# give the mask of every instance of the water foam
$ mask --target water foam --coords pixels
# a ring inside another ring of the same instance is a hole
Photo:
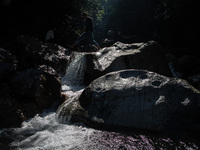
[[[159,136],[140,134],[136,133],[131,135],[120,133],[108,131],[103,131],[92,129],[81,124],[70,124],[69,122],[64,124],[59,122],[57,118],[55,113],[50,113],[48,114],[44,114],[44,116],[37,115],[33,118],[28,121],[24,122],[22,127],[15,130],[13,135],[12,135],[15,140],[11,145],[11,149],[14,148],[18,150],[102,150],[106,150],[129,149],[129,150],[136,149],[152,149],[150,150],[159,149],[185,149],[196,150],[200,148],[198,146],[191,142],[176,141],[176,142],[169,138]]]
[[[12,143],[12,147],[17,147],[18,150],[33,150],[40,149],[44,150],[57,149],[61,150],[72,149],[81,145],[84,145],[89,142],[88,138],[94,130],[86,127],[80,124],[73,124],[75,125],[69,123],[63,124],[60,123],[57,118],[55,113],[50,113],[45,116],[41,116],[37,115],[35,117],[28,121],[24,122],[21,128],[15,130],[15,139],[17,140]]]

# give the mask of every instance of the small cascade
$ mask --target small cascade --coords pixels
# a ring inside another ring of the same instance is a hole
[[[63,87],[63,88],[64,91],[69,90],[73,90],[70,88],[75,87],[81,87],[79,86],[83,85],[84,76],[84,72],[86,68],[86,59],[84,55],[76,55],[75,53],[75,59],[71,62],[66,71],[66,72],[65,76],[61,78],[62,83]]]
[[[61,123],[69,122],[71,117],[72,112],[73,114],[73,108],[76,109],[74,108],[78,107],[78,102],[75,102],[76,98],[77,100],[84,88],[83,84],[84,76],[84,72],[86,68],[86,59],[84,55],[80,53],[78,54],[75,53],[72,57],[73,57],[73,61],[70,64],[66,71],[66,75],[65,76],[61,78],[62,84],[62,91],[67,95],[68,99],[58,108],[57,113],[57,117]],[[71,110],[68,109],[69,107],[72,108]]]
[[[58,109],[56,113],[57,115],[57,117],[60,123],[70,122],[71,120],[72,115],[77,108],[81,106],[80,105],[78,101],[78,99],[81,94],[83,90],[84,89],[74,92],[73,96],[72,94],[71,94],[67,101],[64,102]],[[67,95],[70,92],[66,92]]]

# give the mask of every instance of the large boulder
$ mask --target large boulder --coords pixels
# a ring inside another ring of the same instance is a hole
[[[108,125],[115,126],[131,127],[143,129],[148,129],[158,131],[169,129],[184,130],[193,130],[192,126],[198,122],[199,100],[200,92],[194,88],[184,80],[171,78],[166,77],[156,73],[146,71],[138,70],[128,70],[124,71],[111,73],[99,78],[93,82],[86,88],[82,94],[79,99],[81,106],[86,109],[88,115],[87,119],[98,122]]]
[[[184,80],[166,77],[156,73],[143,70],[123,70],[125,71],[113,72],[105,75],[93,81],[83,92],[78,99],[74,99],[74,102],[68,101],[69,104],[59,110],[65,110],[69,111],[72,119],[78,118],[86,122],[92,122],[112,127],[120,127],[131,128],[146,129],[156,131],[165,131],[173,134],[187,132],[197,133],[196,130],[200,133],[198,129],[200,121],[199,118],[200,92],[194,88]],[[61,111],[60,115],[65,114]],[[79,115],[81,111],[83,114]]]
[[[42,108],[47,108],[52,105],[54,101],[61,99],[61,82],[59,77],[53,68],[43,65],[38,67],[28,69],[21,72],[14,76],[11,82],[15,95],[19,100],[20,102],[20,99],[26,103],[35,102]]]
[[[171,71],[170,71],[168,63],[165,58],[164,52],[161,46],[157,43],[153,41],[148,41],[150,42],[144,43],[125,44],[118,42],[113,45],[109,47],[104,48],[97,52],[89,53],[85,53],[85,54],[81,56],[84,57],[86,64],[86,68],[85,68],[83,73],[84,79],[83,83],[87,85],[97,78],[110,72],[129,69],[143,69],[159,73],[160,74],[167,76],[171,76]]]

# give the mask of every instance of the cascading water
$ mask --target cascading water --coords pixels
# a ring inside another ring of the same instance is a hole
[[[71,63],[67,69],[65,76],[62,79],[61,77],[63,88],[62,86],[63,90],[68,90],[75,87],[77,88],[81,86],[83,82],[84,76],[84,71],[86,67],[86,61],[84,55],[79,54],[75,54],[74,59],[75,60],[71,62]]]
[[[145,133],[127,133],[108,131],[103,131],[87,127],[81,123],[77,124],[73,124],[65,119],[61,120],[57,118],[57,113],[51,110],[47,110],[43,113],[37,115],[33,118],[24,122],[21,128],[7,129],[0,131],[0,149],[34,150],[72,150],[103,150],[126,149],[130,150],[137,149],[145,149],[149,150],[158,149],[199,149],[197,145],[192,142],[175,141],[169,138]],[[69,105],[71,100],[77,96],[80,95],[84,88],[85,87],[80,87],[84,76],[85,60],[84,56],[79,56],[71,63],[67,70],[66,76],[62,78],[62,87],[63,91],[69,98],[66,103],[62,107]]]

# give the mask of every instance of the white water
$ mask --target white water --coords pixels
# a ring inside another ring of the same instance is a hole
[[[35,117],[23,123],[21,128],[17,128],[10,130],[5,130],[0,132],[0,135],[4,133],[4,135],[9,136],[13,141],[10,145],[11,149],[24,150],[75,150],[102,150],[125,149],[145,149],[149,150],[158,149],[198,149],[197,145],[193,143],[180,141],[176,142],[169,138],[164,138],[162,137],[138,133],[133,133],[129,135],[124,134],[119,132],[103,131],[98,130],[87,127],[82,124],[72,124],[69,122],[64,122],[58,119],[56,112],[47,109],[44,113],[36,115]],[[85,61],[83,57],[78,57],[68,68],[66,76],[62,78],[62,84],[63,91],[69,98],[69,100],[78,94],[82,92],[84,87],[77,86],[81,80],[81,78],[84,76],[80,74],[84,71],[85,65]],[[79,77],[76,73],[80,73]]]
[[[64,124],[60,123],[59,122],[56,118],[56,114],[55,113],[51,113],[49,114],[41,117],[38,115],[29,121],[24,123],[22,128],[18,129],[17,128],[15,132],[16,136],[15,139],[17,140],[10,144],[20,150],[21,149],[33,150],[42,149],[48,150],[53,149],[63,150],[76,148],[77,149],[85,149],[84,146],[89,142],[88,138],[93,131],[93,129],[90,129],[85,127],[81,125],[72,125],[68,123]]]
[[[79,86],[83,83],[84,75],[84,71],[86,68],[86,61],[84,56],[80,54],[81,55],[76,54],[78,55],[75,54],[75,56],[74,60],[69,66],[67,69],[66,74],[62,79],[63,89],[65,91],[69,91],[73,89],[74,87],[75,89],[75,91],[81,87]]]

